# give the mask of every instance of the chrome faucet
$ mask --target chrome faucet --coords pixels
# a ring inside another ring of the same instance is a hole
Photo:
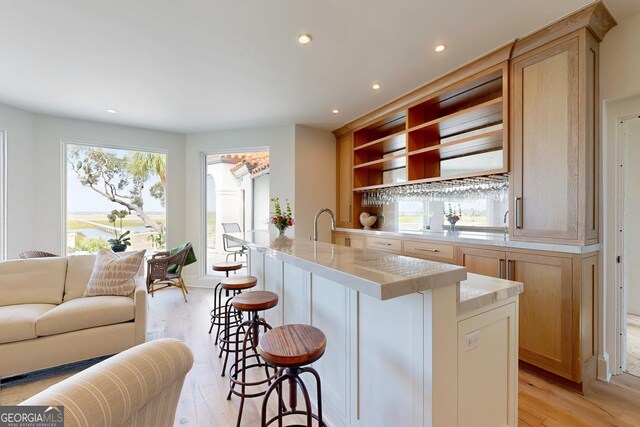
[[[507,216],[509,212],[509,210],[507,210],[504,215],[503,219],[504,227],[504,233],[506,234],[508,233]]]
[[[313,240],[316,241],[318,240],[318,219],[320,215],[324,212],[328,212],[331,218],[332,224],[332,230],[335,230],[336,226],[336,221],[335,214],[328,208],[323,208],[316,213],[314,217],[314,227]]]

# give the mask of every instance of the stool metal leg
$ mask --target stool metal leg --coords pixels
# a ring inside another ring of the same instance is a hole
[[[271,385],[267,391],[263,399],[261,419],[261,427],[267,427],[277,420],[279,427],[281,427],[285,417],[293,415],[304,415],[307,419],[307,427],[312,427],[312,419],[317,420],[320,427],[326,427],[322,417],[321,391],[320,378],[318,374],[313,368],[307,367],[304,368],[292,367],[287,369]],[[270,395],[275,389],[282,397],[282,385],[285,381],[289,381],[289,399],[290,409],[285,409],[280,403],[278,409],[278,414],[267,421],[267,406]],[[306,386],[299,375],[305,372],[310,372],[315,378],[317,386],[318,400],[318,414],[313,414],[310,397]],[[305,401],[306,411],[296,409],[297,405],[297,390],[298,386]]]

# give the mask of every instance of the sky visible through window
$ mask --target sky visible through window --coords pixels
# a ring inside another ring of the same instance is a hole
[[[165,247],[166,225],[165,193],[166,189],[166,154],[122,149],[117,149],[75,144],[67,144],[66,157],[66,194],[67,198],[66,233],[68,252],[95,252],[101,247],[110,248],[109,240],[127,231],[130,231],[131,245],[128,249],[160,249]],[[122,221],[122,232],[119,218],[114,225],[106,216],[114,210],[127,212]]]

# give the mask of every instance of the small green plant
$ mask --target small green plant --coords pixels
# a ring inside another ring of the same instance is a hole
[[[97,252],[100,248],[109,249],[110,245],[105,239],[101,238],[96,239],[94,238],[85,238],[78,240],[73,248],[69,248],[69,253],[82,252],[86,252],[93,253]]]
[[[157,233],[151,234],[148,238],[150,242],[151,240],[152,245],[155,249],[162,248],[164,248],[166,243],[166,229],[162,224],[160,227],[160,231]]]
[[[112,210],[107,216],[108,221],[113,224],[115,238],[107,240],[112,246],[131,246],[130,237],[129,238],[130,231],[128,230],[123,233],[122,226],[122,220],[130,213],[126,210]],[[116,222],[119,218],[119,223],[120,233],[118,233],[116,226]]]

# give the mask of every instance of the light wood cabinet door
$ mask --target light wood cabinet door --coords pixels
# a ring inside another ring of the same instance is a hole
[[[511,223],[512,237],[517,240],[538,240],[578,242],[580,133],[580,65],[579,36],[548,44],[546,48],[535,50],[512,62],[512,172],[513,198],[510,210],[514,215]]]
[[[353,153],[352,132],[337,138],[337,175],[337,226],[342,227],[351,228],[353,225],[352,202],[353,198],[352,189],[352,159]]]
[[[573,317],[573,295],[572,258],[567,258],[507,252],[507,279],[524,283],[524,292],[520,296],[519,329],[519,359],[573,380]]]
[[[459,264],[465,267],[468,272],[488,276],[499,278],[505,278],[506,264],[505,252],[492,250],[463,247],[458,247],[458,258]]]

